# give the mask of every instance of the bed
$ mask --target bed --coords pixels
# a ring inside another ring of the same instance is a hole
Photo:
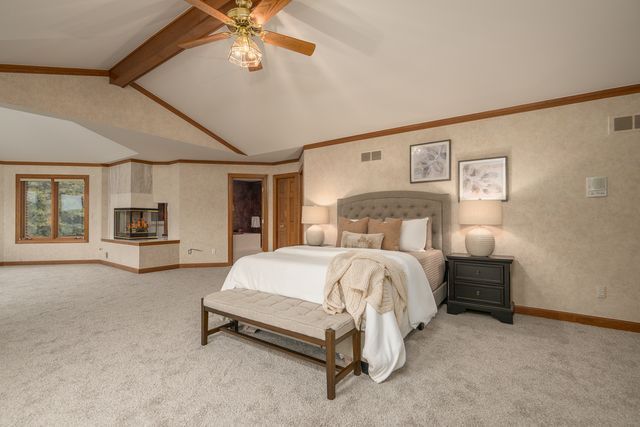
[[[393,191],[362,194],[338,200],[337,214],[352,220],[366,217],[382,219],[389,217],[408,219],[429,217],[431,226],[428,236],[428,248],[424,251],[413,253],[367,249],[371,251],[377,251],[399,264],[407,276],[407,308],[404,318],[397,320],[392,312],[378,313],[367,305],[363,342],[363,358],[369,363],[369,376],[377,382],[383,381],[394,371],[404,365],[406,358],[403,338],[412,330],[425,325],[436,315],[438,305],[446,298],[446,284],[444,280],[444,263],[443,252],[447,253],[449,245],[448,221],[449,215],[449,196],[420,192],[397,192]],[[350,250],[345,248],[325,247],[295,246],[280,249],[270,253],[262,253],[245,257],[235,263],[225,281],[222,290],[241,288],[254,290],[321,304],[324,299],[324,283],[327,270],[333,256]],[[345,343],[346,349],[337,348],[338,352],[350,354],[349,344]]]

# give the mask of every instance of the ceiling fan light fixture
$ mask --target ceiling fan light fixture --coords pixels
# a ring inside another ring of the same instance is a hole
[[[248,34],[241,34],[237,36],[230,50],[228,59],[230,62],[243,68],[256,67],[261,63],[262,53],[257,45]]]

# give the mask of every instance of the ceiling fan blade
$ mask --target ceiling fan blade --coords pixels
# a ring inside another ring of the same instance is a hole
[[[261,63],[257,65],[259,66],[253,67],[248,67],[249,72],[252,72],[262,70],[262,65]]]
[[[203,12],[215,18],[228,25],[230,24],[235,26],[235,22],[228,17],[228,16],[200,0],[184,0],[188,3],[197,8]]]
[[[308,42],[288,36],[273,32],[264,31],[261,37],[264,42],[276,46],[297,52],[309,56],[313,55],[316,45],[313,43]]]
[[[226,39],[230,37],[232,33],[226,32],[222,32],[220,33],[216,33],[211,35],[196,39],[188,41],[183,42],[178,45],[180,48],[185,49],[191,48],[199,46],[213,42]]]
[[[251,11],[251,16],[254,20],[254,21],[260,25],[263,25],[267,22],[276,14],[290,2],[290,0],[263,0]]]

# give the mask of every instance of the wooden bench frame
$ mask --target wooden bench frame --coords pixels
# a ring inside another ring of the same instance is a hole
[[[355,328],[336,340],[334,329],[326,329],[324,340],[287,330],[260,322],[248,319],[232,314],[213,309],[204,305],[204,298],[201,298],[201,346],[208,345],[208,337],[218,332],[223,332],[285,353],[291,356],[325,367],[327,383],[327,399],[334,400],[336,384],[352,371],[356,377],[361,374],[361,332]],[[325,360],[304,354],[297,351],[239,332],[239,322],[299,340],[325,348]],[[336,345],[349,337],[352,337],[353,355],[353,361],[345,366],[337,366],[335,362]],[[209,313],[216,314],[232,320],[231,322],[209,329]]]

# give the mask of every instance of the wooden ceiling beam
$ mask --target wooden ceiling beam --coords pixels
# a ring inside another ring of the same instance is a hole
[[[209,35],[224,26],[222,22],[195,8],[190,8],[133,51],[109,70],[110,82],[121,87],[125,87],[184,50],[177,44]],[[231,8],[235,7],[235,0],[204,0],[207,4],[226,14]],[[258,0],[253,3],[260,4]]]

